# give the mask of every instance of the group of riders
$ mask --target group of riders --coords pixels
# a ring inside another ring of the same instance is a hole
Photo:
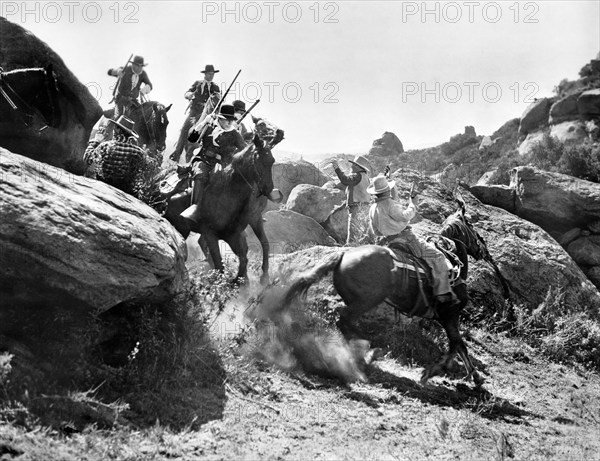
[[[254,136],[254,130],[248,125],[246,105],[239,99],[230,104],[224,104],[220,88],[213,80],[218,70],[208,63],[202,71],[203,79],[195,81],[183,96],[189,101],[188,112],[174,152],[170,155],[170,159],[177,162],[186,148],[187,170],[191,171],[193,181],[190,206],[180,215],[186,219],[197,223],[203,194],[212,172],[231,163],[234,154],[244,149]],[[426,261],[431,268],[433,294],[436,302],[442,304],[459,303],[450,285],[446,260],[442,252],[431,243],[419,238],[413,233],[409,224],[416,214],[418,203],[416,195],[411,193],[408,206],[404,208],[396,201],[395,182],[382,173],[370,179],[370,166],[366,157],[358,156],[351,162],[351,173],[344,173],[335,159],[331,162],[337,176],[346,189],[346,204],[348,211],[347,244],[356,243],[360,238],[357,229],[357,222],[367,215],[371,230],[381,244],[392,246],[401,244],[415,256]],[[110,121],[114,126],[114,137],[107,141],[100,132],[89,144],[83,158],[92,166],[96,177],[128,193],[132,193],[133,180],[143,161],[146,152],[137,145],[138,136],[134,128],[134,123],[129,117],[131,112],[152,89],[152,84],[144,68],[146,64],[142,56],[133,56],[126,66],[108,70],[108,74],[118,78],[114,93],[115,115]]]

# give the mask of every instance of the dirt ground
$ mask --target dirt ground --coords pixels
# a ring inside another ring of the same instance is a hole
[[[436,377],[423,387],[419,382],[424,366],[439,358],[445,341],[441,329],[426,322],[408,322],[404,326],[392,325],[385,331],[375,332],[372,346],[391,346],[386,355],[372,363],[367,370],[368,383],[343,384],[339,380],[308,375],[301,371],[284,371],[249,354],[236,344],[238,318],[229,315],[230,327],[210,331],[226,372],[224,403],[215,407],[210,401],[189,403],[200,409],[185,430],[174,431],[157,421],[154,427],[137,430],[127,427],[99,430],[95,428],[67,435],[48,429],[25,430],[21,427],[0,423],[0,460],[229,460],[233,459],[316,460],[408,460],[425,459],[448,460],[600,460],[600,376],[578,367],[550,362],[520,340],[465,327],[465,339],[476,366],[487,380],[481,389],[462,379],[465,369],[457,362],[450,376]],[[210,394],[211,389],[195,389],[194,398]],[[366,325],[366,331],[380,328],[380,322]],[[208,422],[196,427],[194,418]]]

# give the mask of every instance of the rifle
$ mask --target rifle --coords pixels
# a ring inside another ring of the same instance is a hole
[[[209,116],[214,115],[218,111],[236,80],[241,72],[241,68],[234,78],[224,95],[220,99]],[[198,132],[193,127],[193,133],[188,136],[188,142],[197,143],[198,139],[202,139],[208,128],[208,124],[205,124],[201,131],[197,137],[193,134]]]
[[[118,78],[114,88],[113,91],[113,97],[109,103],[110,104],[115,101],[116,93],[123,74],[121,74]],[[133,56],[133,52],[128,59],[123,69],[128,65],[131,60]]]
[[[250,112],[260,101],[260,99],[257,99],[252,105],[238,121],[238,124],[242,122],[242,121]]]

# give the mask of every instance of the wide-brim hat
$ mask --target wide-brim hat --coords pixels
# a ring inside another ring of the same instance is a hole
[[[232,104],[236,112],[240,112],[245,113],[246,111],[246,109],[245,102],[240,100],[234,100]]]
[[[369,172],[371,167],[370,163],[365,157],[361,156],[356,156],[354,160],[348,160],[350,161],[348,162],[357,167],[361,170],[367,173]]]
[[[391,190],[395,185],[395,181],[388,181],[384,175],[381,174],[372,179],[371,186],[367,187],[367,192],[371,194],[380,194]]]
[[[223,119],[234,120],[235,118],[235,109],[233,105],[225,104],[221,106],[220,111],[218,115],[218,117]]]
[[[125,116],[121,115],[117,120],[109,119],[109,122],[111,122],[118,126],[129,134],[137,139],[139,136],[134,129],[135,124],[132,120]]]
[[[220,70],[215,70],[214,66],[210,64],[206,65],[205,64],[205,69],[201,71],[201,73],[205,73],[209,72],[218,73],[219,71]]]
[[[149,64],[145,63],[144,64],[144,59],[142,56],[136,55],[130,60],[131,63],[139,65],[143,67]]]

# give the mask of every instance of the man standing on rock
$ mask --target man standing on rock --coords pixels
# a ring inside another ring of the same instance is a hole
[[[370,196],[367,190],[369,183],[369,162],[364,156],[358,156],[353,160],[349,161],[353,171],[347,175],[341,170],[337,161],[332,159],[331,163],[341,183],[346,186],[346,205],[348,209],[348,221],[346,245],[357,242],[366,229],[360,229],[361,221],[366,222],[367,215],[370,202]]]
[[[199,120],[210,97],[214,104],[217,104],[221,96],[219,86],[213,82],[214,76],[220,70],[215,70],[214,65],[205,65],[205,69],[200,72],[204,74],[204,79],[195,81],[185,94],[184,97],[190,101],[189,106],[189,113],[182,127],[178,141],[175,150],[170,156],[171,160],[178,161],[186,144],[190,128]],[[186,163],[190,161],[192,154],[191,148],[188,153],[186,150]]]

